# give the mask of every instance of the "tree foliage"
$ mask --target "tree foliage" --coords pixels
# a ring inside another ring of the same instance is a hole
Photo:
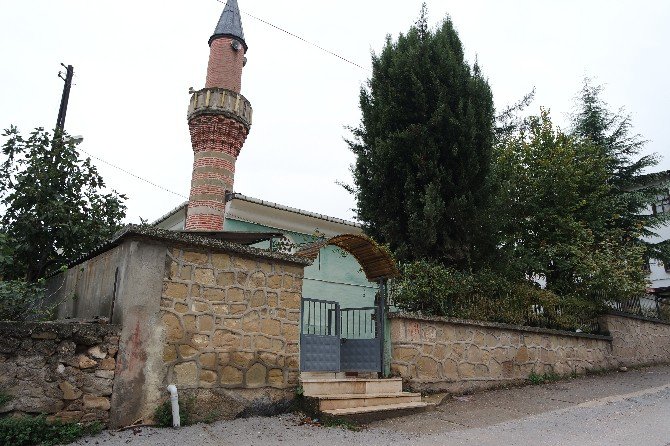
[[[125,214],[124,195],[106,191],[104,182],[89,158],[81,160],[74,141],[65,134],[56,138],[39,127],[25,139],[14,126],[2,133],[6,140],[2,147],[4,158],[0,175],[0,202],[5,209],[0,221],[0,232],[4,235],[0,241],[0,275],[7,279],[23,279],[33,282],[57,270],[67,262],[92,249],[114,233]],[[12,262],[5,261],[9,255]]]
[[[562,296],[574,296],[590,300],[623,299],[644,293],[645,281],[642,265],[643,252],[636,243],[642,229],[624,231],[614,224],[618,219],[614,186],[611,182],[611,159],[592,140],[566,134],[554,127],[547,112],[543,110],[540,116],[530,118],[524,130],[506,140],[497,150],[495,176],[500,185],[498,208],[501,225],[501,248],[511,254],[511,258],[519,273],[529,278],[543,278],[548,289]]]
[[[655,154],[641,156],[640,154],[647,142],[639,135],[633,133],[630,115],[621,109],[616,112],[610,111],[607,104],[601,99],[603,87],[593,84],[591,80],[586,78],[577,99],[575,108],[572,114],[572,134],[580,138],[591,141],[605,161],[609,191],[608,203],[612,217],[608,223],[608,227],[620,230],[628,237],[637,241],[644,248],[646,257],[669,258],[666,246],[646,243],[641,236],[649,237],[654,235],[654,229],[667,222],[670,214],[652,214],[647,211],[658,199],[660,195],[667,194],[667,184],[656,174],[646,174],[646,170],[658,165],[658,158]]]
[[[419,20],[406,34],[400,34],[395,42],[389,35],[380,54],[372,57],[373,72],[370,80],[360,93],[360,107],[362,118],[359,126],[352,130],[354,137],[349,146],[357,158],[353,170],[354,186],[350,188],[357,198],[357,214],[367,234],[389,245],[399,260],[430,259],[464,269],[469,268],[480,256],[481,252],[493,249],[493,245],[486,246],[486,221],[481,211],[486,206],[490,193],[488,182],[494,133],[494,110],[491,91],[477,64],[471,67],[464,59],[463,47],[449,17],[435,30],[428,28],[425,4]]]

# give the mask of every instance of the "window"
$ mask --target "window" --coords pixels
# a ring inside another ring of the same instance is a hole
[[[664,195],[657,197],[657,202],[652,205],[652,211],[654,215],[664,213],[670,212],[670,194],[667,190]]]

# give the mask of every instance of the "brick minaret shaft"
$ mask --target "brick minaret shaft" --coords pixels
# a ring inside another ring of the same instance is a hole
[[[223,231],[226,192],[232,192],[236,160],[248,134],[251,125],[252,109],[250,103],[240,94],[242,70],[246,60],[245,55],[248,48],[244,40],[239,9],[236,0],[228,0],[214,33],[209,40],[210,51],[205,88],[192,94],[188,112],[188,121],[194,158],[191,187],[185,229],[196,231]]]

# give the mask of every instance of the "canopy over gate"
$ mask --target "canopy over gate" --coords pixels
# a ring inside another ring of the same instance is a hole
[[[295,255],[302,256],[314,260],[322,247],[332,245],[336,246],[344,250],[353,255],[361,266],[364,273],[369,281],[373,282],[382,279],[388,279],[398,276],[399,272],[396,263],[388,252],[367,236],[352,234],[343,234],[311,244],[297,251]]]

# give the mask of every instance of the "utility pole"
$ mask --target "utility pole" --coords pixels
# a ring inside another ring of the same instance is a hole
[[[55,129],[55,135],[62,135],[64,131],[64,126],[68,103],[71,86],[74,72],[72,65],[65,65],[61,63],[61,64],[66,70],[65,77],[63,77],[63,73],[59,72],[58,76],[64,80],[64,86],[59,110],[58,117]]]

